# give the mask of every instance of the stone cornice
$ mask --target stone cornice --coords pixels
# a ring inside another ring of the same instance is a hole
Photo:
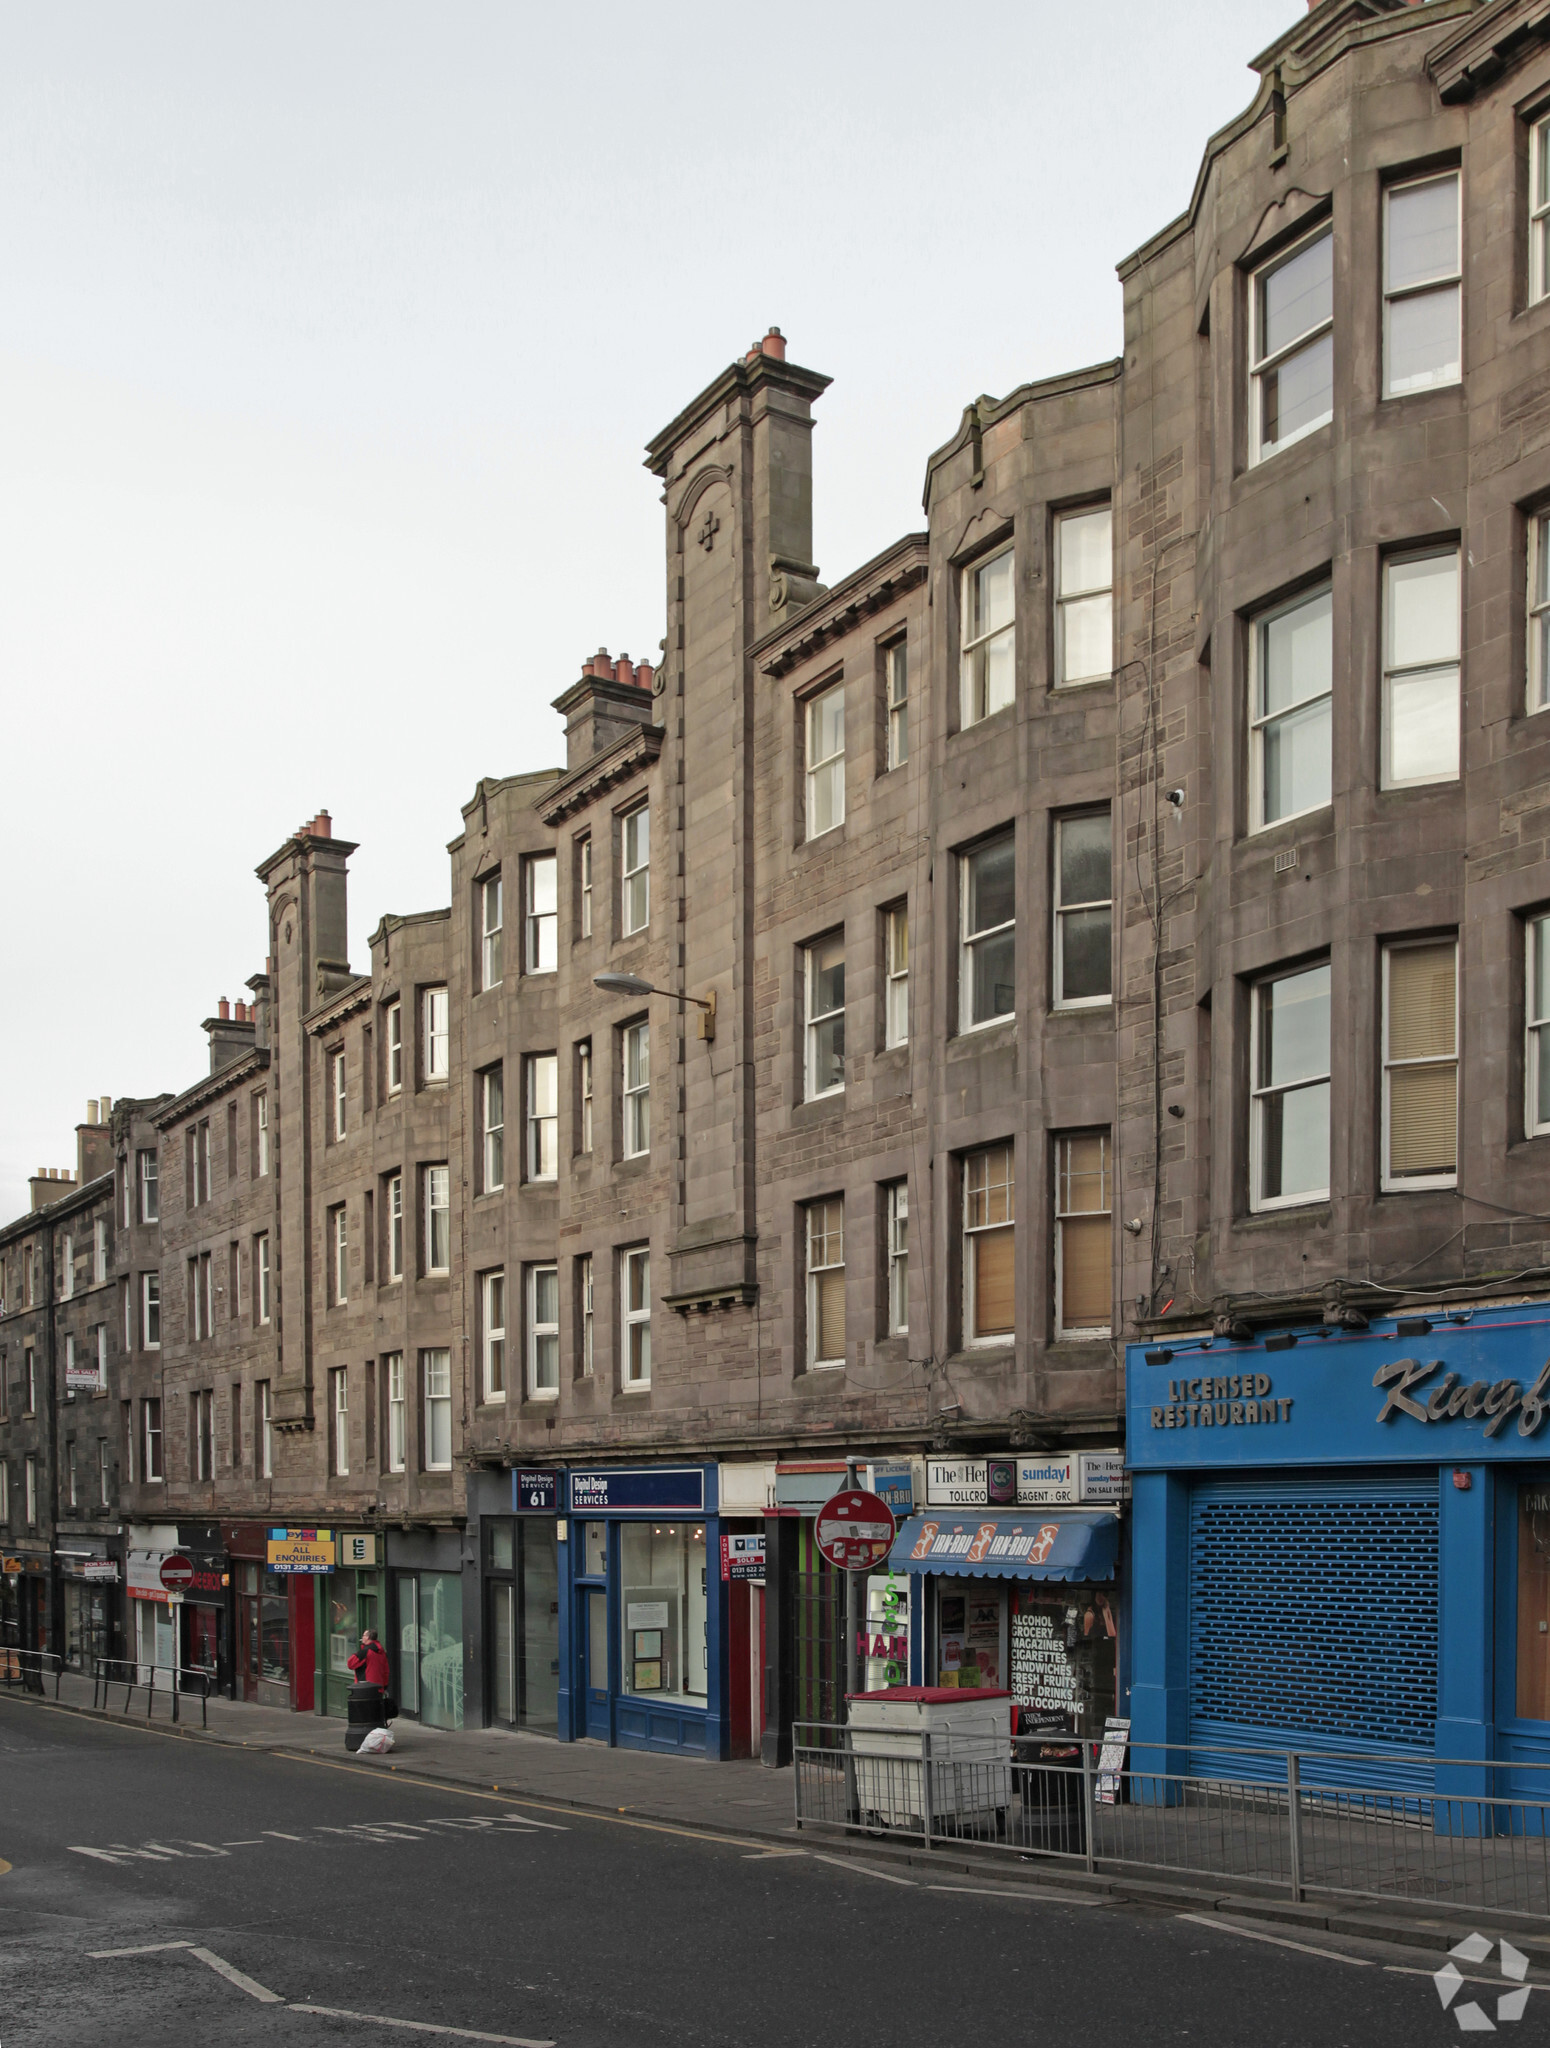
[[[1120,380],[1124,359],[1114,358],[1097,364],[1021,385],[999,400],[983,394],[965,409],[958,430],[948,442],[933,452],[927,459],[923,504],[929,512],[932,480],[937,469],[980,433],[1023,405]]]
[[[929,566],[927,534],[908,534],[808,606],[794,619],[756,642],[752,654],[762,672],[779,678],[831,642],[843,638],[865,620],[924,580]]]
[[[304,1021],[304,1027],[311,1036],[316,1037],[324,1033],[334,1025],[370,1005],[373,986],[370,976],[362,976],[309,1014]]]
[[[654,764],[660,753],[666,731],[662,726],[642,726],[558,781],[548,796],[533,805],[544,823],[553,828],[638,771]]]
[[[1496,0],[1432,50],[1426,65],[1442,101],[1448,105],[1468,101],[1550,40],[1550,0]]]
[[[255,1047],[252,1051],[205,1078],[174,1098],[151,1119],[158,1130],[166,1130],[193,1111],[218,1099],[239,1083],[267,1072],[271,1057],[267,1048]]]
[[[665,478],[673,450],[731,400],[769,386],[787,389],[809,402],[818,398],[833,380],[826,376],[761,353],[751,361],[735,360],[647,445],[647,469]]]

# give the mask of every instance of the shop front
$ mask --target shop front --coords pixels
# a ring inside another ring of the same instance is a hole
[[[0,1564],[0,1647],[37,1651],[49,1648],[50,1604],[50,1556],[48,1550],[34,1543],[5,1539]]]
[[[62,1618],[62,1654],[67,1668],[90,1676],[99,1661],[122,1656],[124,1575],[121,1552],[112,1555],[108,1539],[81,1539],[70,1546],[55,1550],[55,1571]]]
[[[437,1728],[462,1728],[465,1718],[465,1665],[469,1655],[464,1623],[463,1535],[460,1530],[425,1527],[390,1535],[388,1553],[388,1582],[393,1609],[389,1650],[399,1711]]]
[[[508,1497],[483,1509],[480,1518],[484,1594],[485,1712],[487,1724],[558,1736],[562,1644],[558,1515],[562,1475],[554,1469],[517,1469],[499,1479],[510,1487]]]
[[[560,1731],[569,1739],[591,1738],[619,1746],[720,1757],[727,1755],[725,1589],[719,1566],[721,1530],[717,1518],[717,1466],[573,1470],[566,1475],[564,1518],[559,1531],[570,1620],[571,1654],[559,1703]]]
[[[316,1681],[317,1712],[344,1718],[355,1675],[349,1668],[349,1658],[356,1653],[366,1630],[375,1630],[386,1648],[383,1554],[384,1538],[377,1532],[342,1529],[335,1533],[333,1569],[313,1577],[316,1597],[315,1635],[322,1650]]]
[[[314,1710],[316,1618],[313,1578],[332,1568],[332,1531],[237,1523],[221,1525],[229,1554],[235,1612],[236,1696],[251,1702],[307,1712]]]
[[[1217,1751],[1212,1768],[1230,1772],[1234,1748],[1273,1748],[1394,1756],[1424,1786],[1437,1758],[1550,1763],[1550,1302],[1374,1321],[1364,1332],[1305,1330],[1243,1345],[1183,1335],[1127,1354],[1128,1462],[1132,1474],[1134,1583],[1130,1710],[1135,1741]],[[1467,1772],[1448,1779],[1459,1790],[1484,1788]],[[1361,1773],[1360,1762],[1320,1769]]]

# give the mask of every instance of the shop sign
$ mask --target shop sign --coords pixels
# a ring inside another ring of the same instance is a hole
[[[569,1473],[569,1512],[575,1515],[603,1515],[620,1512],[703,1514],[704,1510],[704,1472],[700,1466],[674,1468],[652,1467]]]
[[[1045,1564],[1060,1532],[1060,1522],[1017,1522],[1001,1519],[982,1523],[923,1521],[910,1552],[911,1559],[977,1565],[992,1561],[1034,1565]]]
[[[766,1569],[766,1539],[763,1535],[723,1534],[721,1538],[721,1575],[723,1582],[744,1582],[764,1584]]]
[[[1026,1454],[1001,1458],[931,1460],[927,1466],[927,1505],[934,1507],[1047,1506],[1076,1504],[1081,1501],[1107,1502],[1123,1499],[1123,1456],[1116,1451],[1103,1453]]]
[[[346,1567],[361,1568],[375,1568],[378,1564],[378,1537],[371,1533],[345,1533],[338,1538],[339,1552],[339,1562]]]
[[[21,1559],[13,1557],[0,1558],[0,1574],[15,1576],[21,1574],[24,1569],[24,1565]]]
[[[862,1476],[865,1486],[887,1504],[897,1519],[903,1519],[913,1513],[915,1507],[913,1465],[908,1459],[869,1462],[863,1469]]]
[[[320,1575],[330,1573],[335,1566],[335,1548],[332,1532],[327,1529],[296,1529],[271,1527],[268,1532],[267,1549],[267,1569],[273,1573],[287,1575]]]
[[[819,1511],[815,1526],[815,1539],[820,1553],[838,1569],[850,1571],[870,1569],[886,1560],[896,1533],[896,1521],[886,1503],[870,1492],[850,1490],[833,1495]]]
[[[171,1553],[163,1557],[158,1568],[158,1575],[161,1586],[168,1592],[182,1593],[192,1585],[195,1575],[195,1568],[191,1559],[180,1553]]]
[[[1075,1454],[1063,1454],[1018,1459],[1016,1504],[1032,1506],[1074,1504],[1078,1497],[1077,1458]]]
[[[830,1496],[838,1485],[843,1485],[848,1468],[844,1461],[805,1461],[777,1467],[775,1495],[777,1510],[814,1514]]]
[[[1119,1503],[1125,1498],[1125,1473],[1123,1453],[1116,1451],[1079,1453],[1079,1498],[1086,1503]]]
[[[556,1470],[518,1469],[513,1472],[513,1511],[517,1513],[553,1514],[558,1512],[560,1473]]]

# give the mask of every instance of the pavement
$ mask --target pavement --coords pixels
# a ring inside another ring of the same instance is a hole
[[[1454,2038],[1461,2006],[1493,2027],[1520,1996],[1531,2024],[1550,2025],[1550,1970],[1492,1950],[1463,1960],[1446,2012],[1432,1978],[1440,1958],[1367,1936],[1273,1926],[1196,1901],[1126,1899],[1009,1877],[1009,1864],[963,1872],[941,1855],[924,1864],[849,1854],[835,1841],[736,1833],[474,1785],[453,1786],[429,1774],[457,1748],[425,1736],[378,1767],[349,1760],[336,1743],[314,1750],[237,1718],[205,1738],[0,1692],[0,2040],[12,2048],[162,2048],[168,2041],[215,2038],[226,2048],[293,2048],[293,2044],[483,2041],[518,2048],[831,2048],[836,2036],[864,2030],[902,2048],[937,2048],[942,2041],[1038,2039],[1041,2048],[1144,2048],[1187,2040],[1192,2048],[1398,2048]],[[739,1768],[619,1757],[648,1799],[693,1770],[739,1777]],[[530,1744],[491,1738],[495,1750],[526,1759]]]

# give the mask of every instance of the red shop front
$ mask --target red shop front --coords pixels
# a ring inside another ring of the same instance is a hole
[[[267,1567],[269,1530],[267,1524],[223,1524],[223,1531],[230,1556],[235,1600],[236,1642],[236,1695],[244,1700],[309,1712],[314,1709],[315,1639],[315,1604],[311,1577],[273,1573]]]

